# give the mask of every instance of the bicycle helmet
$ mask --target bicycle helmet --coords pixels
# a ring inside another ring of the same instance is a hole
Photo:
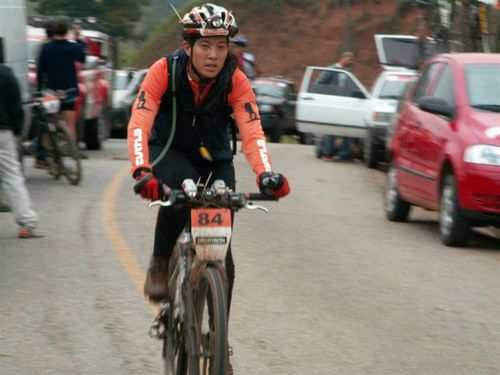
[[[185,40],[200,38],[198,37],[224,36],[233,37],[239,31],[234,17],[231,12],[222,7],[209,3],[195,7],[189,12],[185,14],[181,21],[183,25],[183,36]]]
[[[233,43],[239,46],[246,47],[248,44],[248,40],[243,36],[239,35],[235,37],[232,40]]]

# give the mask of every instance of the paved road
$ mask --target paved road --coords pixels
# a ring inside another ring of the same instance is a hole
[[[360,164],[327,163],[313,158],[311,146],[274,145],[270,146],[275,168],[286,173],[292,182],[293,195],[277,203],[269,203],[270,215],[251,211],[238,213],[233,240],[237,275],[230,327],[230,341],[235,353],[232,360],[237,374],[251,375],[272,374],[294,375],[317,374],[500,374],[500,285],[500,240],[478,234],[468,249],[452,249],[440,245],[435,214],[415,209],[408,224],[389,223],[382,216],[381,199],[383,172],[368,170]],[[151,251],[155,212],[147,208],[146,202],[132,195],[124,142],[113,140],[106,144],[106,150],[92,153],[84,163],[85,174],[82,186],[73,187],[63,181],[53,181],[42,171],[26,167],[28,185],[42,218],[46,238],[31,240],[16,240],[16,228],[9,213],[0,216],[0,374],[161,374],[160,343],[148,337],[147,332],[154,313],[141,294],[144,271]],[[239,154],[236,161],[239,190],[255,190],[254,177]]]

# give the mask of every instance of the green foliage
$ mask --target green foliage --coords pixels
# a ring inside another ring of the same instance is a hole
[[[81,18],[93,17],[97,19],[96,27],[114,36],[119,36],[126,37],[132,35],[133,23],[137,21],[141,15],[141,4],[147,3],[150,0],[143,0],[139,2],[135,0],[101,0],[97,1],[53,0],[38,0],[38,11],[43,15],[47,16],[64,15],[72,17]]]

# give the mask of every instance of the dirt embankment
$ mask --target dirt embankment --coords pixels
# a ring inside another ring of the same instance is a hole
[[[244,3],[234,0],[220,1],[236,15],[241,34],[245,35],[250,41],[249,49],[255,56],[263,76],[280,75],[292,78],[299,87],[306,65],[327,66],[336,62],[341,52],[347,49],[345,15],[344,6],[331,7],[332,0],[315,0],[312,5],[301,7],[285,5],[271,11],[269,6],[264,10],[249,2]],[[353,32],[353,51],[356,57],[352,72],[369,88],[380,70],[373,37],[377,33],[386,33],[404,34],[411,33],[415,20],[414,12],[407,13],[404,18],[397,15],[401,0],[365,0],[355,2],[351,8],[351,25]],[[134,65],[147,67],[156,59],[180,45],[178,25],[175,21],[175,25],[171,25],[157,34],[157,38],[151,40],[138,57]]]
[[[327,66],[336,62],[341,52],[348,49],[344,7],[340,6],[333,8],[329,7],[329,1],[317,1],[316,11],[285,6],[282,12],[258,16],[258,23],[248,7],[239,6],[233,10],[239,17],[240,32],[250,40],[249,50],[255,55],[263,75],[274,75],[278,74],[292,78],[299,86],[305,67],[309,65]],[[371,84],[380,70],[373,35],[387,33],[404,34],[410,32],[414,24],[414,14],[408,14],[403,21],[398,15],[398,0],[366,0],[352,6],[351,13],[353,36],[353,49],[356,57],[352,72],[369,88]]]

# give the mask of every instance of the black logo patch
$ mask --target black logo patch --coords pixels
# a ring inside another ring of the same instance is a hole
[[[151,111],[151,109],[147,108],[146,105],[146,101],[145,94],[144,90],[139,94],[138,99],[138,103],[136,109],[143,109],[149,111]]]
[[[258,118],[257,113],[254,111],[252,106],[251,103],[245,103],[245,109],[249,115],[249,120],[246,122],[252,122],[260,120],[260,118]]]

